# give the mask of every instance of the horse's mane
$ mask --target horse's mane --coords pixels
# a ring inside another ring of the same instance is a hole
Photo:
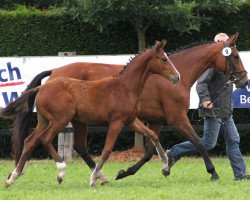
[[[178,49],[172,50],[169,52],[166,53],[169,55],[180,52],[181,51],[194,47],[200,46],[201,45],[214,43],[214,41],[203,40],[203,41],[194,42],[183,46],[176,48]]]
[[[125,70],[127,67],[132,61],[133,60],[139,56],[140,55],[147,50],[151,49],[155,46],[151,46],[137,53],[134,57],[130,57],[129,62],[126,63],[126,65],[124,65],[123,69],[119,72],[117,74],[113,75],[113,77],[117,77],[121,75]]]
[[[196,47],[200,45],[209,44],[214,43],[214,41],[203,40],[203,41],[194,42],[180,47],[167,53],[169,55],[180,52],[181,51],[194,47]],[[131,62],[133,60],[141,54],[147,50],[150,49],[154,48],[154,44],[153,46],[149,46],[149,47],[139,52],[135,56],[130,58],[128,63],[126,63],[121,71],[114,75],[113,76],[113,77],[117,77],[120,76]]]

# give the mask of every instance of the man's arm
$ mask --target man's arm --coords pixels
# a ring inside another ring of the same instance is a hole
[[[208,87],[210,82],[211,82],[212,78],[214,74],[214,69],[211,68],[211,69],[206,70],[201,76],[198,80],[197,82],[196,89],[198,95],[203,107],[206,108],[211,109],[213,107],[213,103],[212,105],[211,100]]]

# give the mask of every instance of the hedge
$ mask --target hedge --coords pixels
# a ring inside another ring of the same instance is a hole
[[[56,55],[61,51],[76,51],[78,55],[90,55],[125,54],[137,53],[137,35],[133,28],[127,23],[119,23],[109,26],[107,30],[101,33],[99,32],[91,25],[78,20],[74,20],[66,13],[63,14],[59,12],[37,10],[20,6],[17,10],[11,11],[6,11],[0,10],[0,56],[47,56]],[[237,46],[240,51],[249,50],[250,42],[250,2],[241,4],[239,12],[227,14],[220,11],[212,11],[208,14],[215,20],[211,21],[211,25],[203,25],[200,32],[194,31],[191,34],[187,33],[180,35],[174,31],[169,31],[156,25],[152,26],[146,33],[146,40],[147,45],[152,45],[155,40],[159,40],[164,38],[168,40],[167,52],[178,47],[194,42],[213,39],[214,35],[219,32],[226,32],[229,34],[233,34],[238,31],[240,35]]]

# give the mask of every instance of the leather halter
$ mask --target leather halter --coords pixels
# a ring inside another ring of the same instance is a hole
[[[245,70],[240,71],[236,71],[235,65],[234,62],[232,52],[229,56],[225,56],[226,61],[225,68],[225,74],[228,74],[226,73],[227,69],[229,69],[229,73],[228,80],[231,82],[236,83],[234,82],[239,81],[243,78],[241,77],[237,79],[237,76],[235,75],[243,73],[247,73],[247,71]],[[230,47],[225,40],[224,43],[223,41],[224,47],[228,47],[232,49],[237,47],[235,45]]]

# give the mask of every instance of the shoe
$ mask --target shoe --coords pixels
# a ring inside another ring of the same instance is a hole
[[[236,181],[241,180],[246,180],[250,179],[250,174],[244,173],[238,178],[235,178]]]
[[[166,150],[166,154],[168,157],[168,165],[170,169],[177,161],[171,156],[170,151],[171,150]]]

